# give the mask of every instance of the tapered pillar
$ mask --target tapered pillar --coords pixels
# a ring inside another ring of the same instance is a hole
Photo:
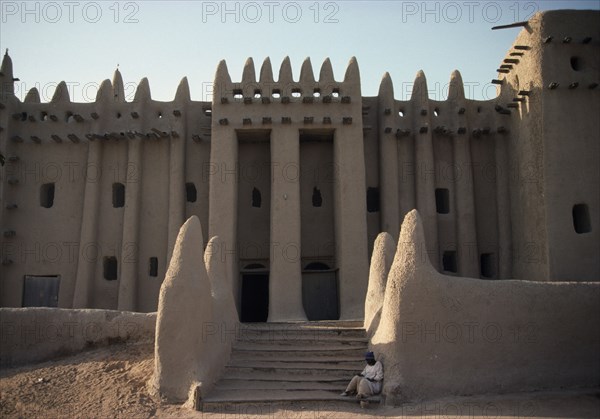
[[[454,150],[454,175],[455,181],[456,228],[458,267],[458,274],[462,276],[479,278],[479,267],[476,228],[472,165],[469,137],[465,134],[458,134],[453,138]],[[462,78],[458,71],[454,71],[451,76],[449,92],[449,101],[453,102],[455,111],[466,106]],[[456,112],[460,121],[466,129],[466,133],[470,132],[465,114]]]
[[[423,72],[419,71],[416,78],[411,98],[413,114],[421,116],[415,116],[415,170],[416,206],[422,217],[426,241],[426,249],[421,250],[427,253],[434,268],[439,269],[439,253],[437,215],[435,197],[435,167],[432,138],[432,130],[430,126],[430,111],[426,78]]]
[[[101,174],[93,171],[102,167],[101,163],[102,159],[102,147],[100,142],[96,140],[88,143],[87,173],[85,179],[84,199],[78,257],[77,273],[73,298],[73,308],[88,308],[91,304],[91,297],[97,261],[97,255],[90,255],[86,253],[87,245],[97,243],[98,210],[99,206],[100,178]]]
[[[497,134],[495,140],[496,172],[496,182],[498,225],[498,258],[499,264],[498,279],[505,279],[512,278],[512,241],[510,213],[510,196],[508,180],[509,173],[508,169],[507,138]]]
[[[135,311],[136,307],[137,281],[138,268],[139,264],[139,226],[140,193],[142,173],[141,162],[141,140],[137,137],[128,139],[128,167],[135,168],[136,177],[131,179],[128,178],[125,190],[125,206],[124,210],[121,258],[119,281],[118,304],[118,310],[129,311]]]
[[[238,197],[237,174],[236,168],[238,147],[235,130],[223,128],[213,123],[211,147],[211,157],[209,169],[210,176],[209,181],[210,185],[209,196],[209,237],[219,236],[222,245],[219,251],[225,263],[226,275],[232,282],[232,288],[239,308],[239,287],[236,251],[237,231],[237,205]]]
[[[273,164],[273,172],[271,190],[271,253],[269,287],[269,309],[268,322],[274,322],[306,320],[302,302],[301,245],[300,169],[299,152],[299,134],[297,129],[274,127],[271,136],[271,160]]]
[[[379,128],[379,145],[380,171],[379,176],[381,191],[381,231],[389,233],[397,241],[401,223],[398,194],[399,190],[398,179],[399,181],[398,162],[398,141],[395,136],[394,129],[396,116],[394,110],[395,107],[393,85],[389,73],[385,73],[381,81],[378,98]],[[388,133],[384,131],[389,128]]]
[[[167,260],[170,261],[179,230],[184,223],[185,211],[185,182],[184,178],[185,152],[185,145],[184,138],[180,136],[179,138],[170,137],[169,185],[169,206],[168,229],[168,241]]]

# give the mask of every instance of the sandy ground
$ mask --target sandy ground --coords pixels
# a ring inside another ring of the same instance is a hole
[[[92,350],[74,356],[35,365],[0,370],[0,418],[147,418],[152,417],[173,418],[236,419],[270,418],[309,419],[333,418],[337,419],[386,417],[391,418],[418,417],[428,418],[517,417],[539,417],[600,418],[600,390],[588,390],[530,393],[442,399],[428,402],[406,405],[400,407],[372,406],[362,410],[358,405],[347,403],[334,403],[252,404],[229,408],[220,408],[213,412],[194,412],[175,405],[162,404],[151,397],[146,386],[153,369],[153,349],[151,344],[121,345]]]

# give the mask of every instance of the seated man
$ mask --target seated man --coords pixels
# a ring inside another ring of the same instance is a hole
[[[356,393],[356,398],[360,400],[381,392],[383,377],[383,367],[380,361],[375,362],[374,352],[367,352],[365,355],[365,360],[367,364],[361,373],[353,377],[346,389],[340,396],[348,396]]]

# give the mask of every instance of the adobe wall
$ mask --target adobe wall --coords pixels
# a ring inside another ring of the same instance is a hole
[[[539,30],[540,40],[553,36],[552,41],[541,45],[544,58],[541,65],[543,94],[542,109],[544,148],[544,169],[545,199],[547,223],[549,280],[597,281],[600,277],[600,195],[597,188],[600,183],[600,158],[600,119],[594,116],[600,114],[600,90],[597,86],[600,81],[600,12],[592,11],[583,14],[575,11],[545,12]],[[575,231],[573,219],[573,207],[577,204],[585,204],[589,213],[590,231]],[[559,83],[556,89],[547,88],[552,83]],[[569,24],[576,21],[576,25]]]
[[[60,356],[73,354],[86,349],[121,342],[131,343],[140,342],[153,342],[155,329],[156,313],[147,314],[106,310],[83,309],[79,310],[52,308],[0,308],[0,365],[4,367],[48,360]]]
[[[149,312],[156,310],[159,290],[174,243],[174,236],[186,217],[197,215],[207,230],[210,163],[210,103],[190,101],[187,80],[182,80],[173,102],[158,102],[151,99],[148,81],[144,79],[139,83],[133,100],[126,101],[121,74],[117,71],[112,83],[107,79],[101,85],[94,103],[71,103],[65,82],[59,85],[50,103],[41,103],[37,90],[32,89],[22,104],[7,91],[3,91],[1,145],[8,162],[3,168],[2,229],[10,232],[2,235],[2,252],[0,305],[5,306],[21,306],[24,278],[27,275],[60,276],[59,307],[119,309]],[[41,186],[47,183],[55,184],[54,202],[48,209],[41,205]],[[105,279],[104,260],[108,257],[116,258],[117,280]],[[124,185],[124,205],[114,205],[114,183]],[[6,55],[3,60],[2,79],[12,78],[12,63]],[[150,258],[157,258],[157,272],[150,272]],[[186,197],[186,184],[190,184],[196,193]],[[12,84],[2,82],[3,90]]]
[[[597,386],[600,382],[600,361],[597,356],[600,346],[600,319],[597,315],[600,298],[600,283],[537,282],[517,280],[491,281],[446,276],[435,271],[425,252],[423,224],[418,213],[412,210],[404,220],[396,254],[388,277],[380,323],[369,345],[385,366],[384,394],[388,404],[447,396],[574,387]]]

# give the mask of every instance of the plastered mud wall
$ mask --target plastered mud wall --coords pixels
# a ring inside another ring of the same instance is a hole
[[[146,341],[152,342],[154,337],[156,313],[139,313],[92,309],[27,308],[0,308],[0,366],[8,366],[48,360],[60,356],[73,354],[86,349],[121,342],[129,343]]]
[[[517,280],[483,281],[472,278],[456,278],[438,273],[432,266],[426,251],[422,222],[417,211],[413,210],[405,217],[394,260],[388,276],[380,321],[370,343],[371,348],[384,363],[386,373],[383,392],[388,404],[447,396],[525,391],[574,387],[594,387],[600,384],[600,360],[597,355],[600,350],[600,283],[537,282]]]

